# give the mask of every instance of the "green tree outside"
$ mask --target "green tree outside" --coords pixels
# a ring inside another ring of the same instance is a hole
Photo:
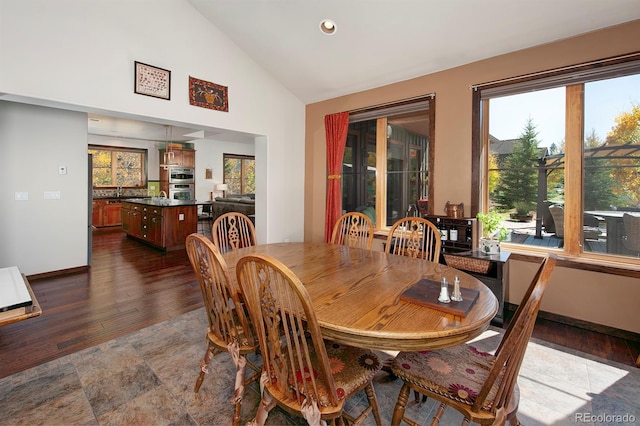
[[[532,209],[536,205],[537,199],[538,185],[537,180],[539,151],[538,146],[537,134],[533,121],[530,117],[517,141],[514,145],[512,154],[508,156],[505,161],[504,168],[501,172],[497,190],[498,194],[496,198],[496,202],[499,207],[504,210],[508,210],[514,208],[516,204],[525,204]]]

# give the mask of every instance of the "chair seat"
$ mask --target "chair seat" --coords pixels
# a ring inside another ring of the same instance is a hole
[[[231,339],[237,339],[238,344],[239,348],[241,354],[251,353],[255,352],[258,347],[257,343],[252,343],[249,338],[248,334],[243,330],[241,326],[238,326],[237,334],[236,332]],[[218,348],[223,351],[227,350],[228,343],[228,339],[221,339],[217,333],[212,332],[210,326],[207,331],[207,338]]]
[[[475,346],[466,344],[435,351],[409,352],[400,352],[393,362],[392,369],[393,373],[404,381],[448,399],[471,406],[482,387],[494,362],[495,358],[492,354],[478,350]],[[501,381],[497,380],[482,408],[484,410],[490,410],[496,395],[497,384]]]
[[[382,364],[378,357],[370,350],[343,345],[329,341],[324,341],[339,400],[347,399],[352,395],[364,387],[369,381],[380,369]],[[331,406],[328,387],[317,371],[309,372],[302,372],[298,369],[288,376],[290,386],[294,380],[298,382],[305,380],[309,381],[309,374],[314,374],[317,381],[317,395],[304,395],[318,402],[319,407],[326,407]],[[318,365],[318,361],[312,344],[310,342],[310,357],[313,365]],[[284,358],[288,360],[287,354],[283,352]],[[294,365],[300,365],[296,361]]]

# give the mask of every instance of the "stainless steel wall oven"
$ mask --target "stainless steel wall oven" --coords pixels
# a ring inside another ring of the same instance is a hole
[[[168,197],[172,200],[191,201],[195,200],[195,184],[173,184],[169,183],[169,192]]]
[[[195,170],[192,168],[187,168],[171,167],[168,174],[169,176],[169,184],[195,184]]]

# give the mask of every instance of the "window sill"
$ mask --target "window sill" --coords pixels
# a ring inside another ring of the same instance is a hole
[[[549,252],[557,254],[559,259],[558,266],[566,268],[583,270],[636,278],[640,278],[640,259],[630,259],[627,261],[617,261],[608,259],[601,255],[587,253],[581,256],[576,256],[568,255],[561,250],[523,249],[521,245],[507,244],[503,243],[503,248],[511,253],[510,259],[528,262],[538,262],[543,255]]]

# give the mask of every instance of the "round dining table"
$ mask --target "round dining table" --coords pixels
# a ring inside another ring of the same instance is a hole
[[[228,252],[223,255],[232,276],[236,276],[235,265],[241,257],[251,254],[263,254],[277,259],[289,268],[301,281],[309,293],[323,337],[343,344],[372,349],[395,351],[415,351],[437,349],[464,343],[476,337],[486,330],[498,310],[498,301],[489,288],[476,278],[462,271],[438,263],[375,251],[319,242],[291,242],[258,245]],[[455,276],[459,277],[461,288],[477,294],[477,298],[464,315],[456,315],[444,310],[406,301],[401,295],[419,281],[426,279],[440,283],[444,277],[452,284]]]

